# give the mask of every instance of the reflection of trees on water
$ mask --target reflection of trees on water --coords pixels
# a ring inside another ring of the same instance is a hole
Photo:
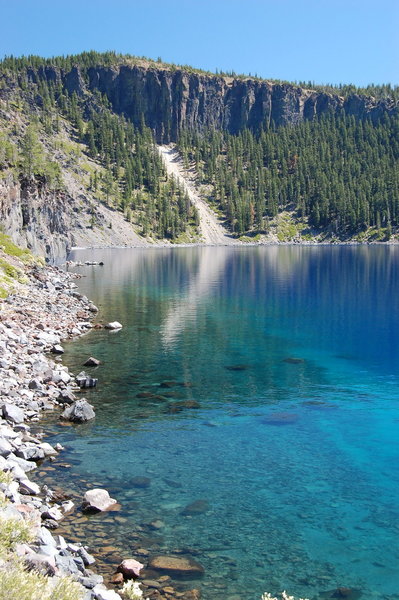
[[[104,319],[121,321],[125,327],[117,334],[95,333],[111,368],[110,380],[126,380],[126,394],[132,393],[126,378],[135,372],[153,382],[169,379],[197,382],[195,392],[188,388],[180,392],[186,397],[240,400],[263,397],[274,398],[289,388],[305,393],[312,381],[328,383],[317,353],[351,355],[356,345],[356,360],[360,359],[358,339],[365,339],[360,351],[365,358],[376,352],[363,326],[372,309],[375,329],[398,328],[398,247],[336,246],[316,247],[270,246],[232,248],[212,247],[164,249],[119,249],[78,253],[75,258],[104,260],[105,267],[85,267],[80,270],[88,277],[81,280],[81,289],[99,305]],[[284,363],[284,357],[307,357],[304,363],[295,365]],[[248,367],[240,372],[225,369],[240,364]],[[398,349],[393,347],[390,354],[397,357]]]

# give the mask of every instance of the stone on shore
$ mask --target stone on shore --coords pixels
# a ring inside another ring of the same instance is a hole
[[[38,484],[27,479],[22,479],[19,485],[21,494],[34,495],[38,495],[40,492],[40,488]]]
[[[205,571],[202,565],[189,558],[160,555],[150,559],[148,566],[150,568],[168,575],[185,578],[197,577],[203,575]]]
[[[110,322],[104,325],[106,329],[115,330],[120,329],[122,328],[122,324],[116,321],[112,322]]]
[[[95,413],[91,405],[84,399],[79,399],[64,410],[61,416],[62,419],[77,423],[81,423],[89,421],[95,417]]]
[[[59,355],[64,353],[64,349],[60,344],[56,344],[51,348],[51,352],[55,354],[59,354]]]
[[[132,558],[128,559],[124,559],[119,565],[116,572],[122,573],[125,579],[139,578],[140,572],[144,567],[144,565],[138,561]]]
[[[5,458],[12,452],[13,448],[13,447],[9,442],[9,441],[4,438],[0,438],[0,456],[4,457]]]
[[[117,500],[110,497],[108,491],[104,489],[97,488],[87,491],[84,495],[84,500],[83,498],[82,508],[84,512],[102,512],[107,510],[117,503]]]
[[[16,405],[5,403],[2,407],[2,412],[3,416],[6,420],[16,424],[22,423],[24,421],[25,417],[24,411]]]

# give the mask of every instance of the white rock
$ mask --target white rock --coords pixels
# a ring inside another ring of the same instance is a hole
[[[108,509],[113,505],[117,503],[117,500],[110,498],[108,491],[104,489],[97,488],[88,491],[84,494],[83,505],[82,503],[83,510],[88,512],[92,511],[96,512],[100,511],[104,511]]]
[[[24,420],[25,414],[24,416],[24,411],[20,408],[12,404],[7,403],[3,404],[2,411],[3,417],[9,421],[11,421],[14,423],[22,423]]]
[[[55,506],[53,506],[44,513],[47,515],[48,515],[48,517],[57,521],[61,520],[62,519],[64,515],[63,514],[59,508]]]
[[[29,494],[34,495],[38,495],[40,492],[40,488],[38,484],[27,479],[22,479],[20,482],[20,490]]]
[[[96,600],[122,600],[120,595],[113,590],[109,590],[105,588],[106,587],[101,584],[97,584],[93,589],[93,591],[95,595]]]
[[[70,500],[69,500],[61,503],[61,511],[65,514],[71,511],[74,507],[74,503]]]
[[[13,447],[8,440],[4,438],[0,438],[0,456],[6,457],[12,452],[13,448]]]
[[[38,540],[40,544],[45,545],[51,545],[55,547],[57,543],[55,539],[49,530],[45,527],[40,527],[40,530],[38,534]]]
[[[105,328],[108,329],[114,330],[117,329],[121,329],[123,325],[116,321],[113,322],[110,322],[105,325]]]
[[[49,443],[45,442],[44,442],[39,445],[39,446],[43,451],[45,456],[47,457],[49,456],[53,456],[57,455],[57,450],[50,445]]]

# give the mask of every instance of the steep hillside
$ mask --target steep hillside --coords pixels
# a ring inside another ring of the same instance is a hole
[[[298,85],[230,74],[212,74],[185,67],[110,53],[89,52],[82,55],[44,59],[39,57],[7,58],[0,63],[0,219],[2,229],[16,241],[51,259],[63,257],[72,245],[136,245],[202,242],[210,237],[219,244],[238,240],[243,235],[250,239],[278,241],[313,239],[368,239],[389,240],[399,226],[398,169],[398,89],[384,86],[360,90],[350,86],[333,88]],[[162,144],[176,142],[184,164],[190,163],[189,181],[164,163],[154,143]],[[208,218],[219,226],[214,210],[228,226],[226,232],[204,235]]]

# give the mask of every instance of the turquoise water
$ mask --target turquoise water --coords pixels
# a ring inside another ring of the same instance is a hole
[[[152,554],[174,552],[193,557],[205,567],[205,577],[188,585],[201,588],[204,600],[259,599],[263,591],[278,592],[285,589],[299,597],[318,598],[341,585],[361,591],[363,598],[399,599],[399,402],[398,360],[399,356],[399,248],[393,247],[330,247],[197,248],[138,250],[75,251],[73,258],[104,260],[104,267],[82,267],[79,288],[99,306],[102,319],[124,323],[121,332],[95,331],[68,345],[64,360],[76,373],[90,354],[101,360],[98,389],[85,395],[95,406],[97,418],[93,424],[71,428],[53,427],[56,439],[67,446],[62,460],[71,460],[74,468],[58,474],[66,486],[80,479],[103,485],[121,502],[123,522],[110,521],[107,535],[134,556],[134,549],[146,547]],[[200,512],[184,516],[184,507],[200,499]],[[148,488],[136,487],[134,477],[148,477]],[[156,519],[163,521],[159,530],[148,525]]]

